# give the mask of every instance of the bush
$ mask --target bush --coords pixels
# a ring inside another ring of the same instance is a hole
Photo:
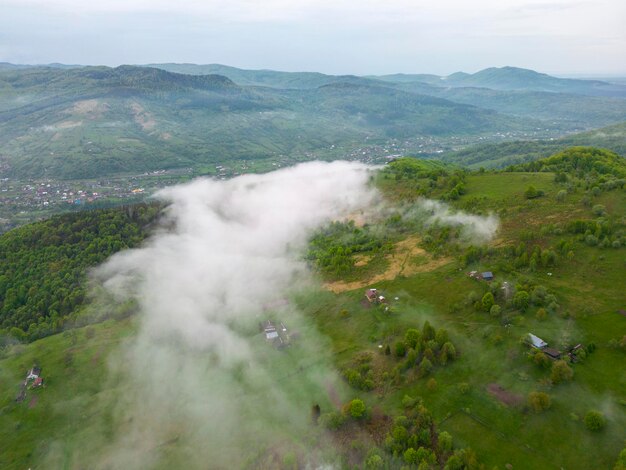
[[[529,394],[528,401],[530,406],[534,412],[539,413],[550,408],[551,404],[551,400],[549,395],[543,392],[532,392]]]
[[[490,315],[493,317],[499,317],[501,313],[501,308],[499,305],[495,304],[490,308]]]
[[[530,301],[530,297],[527,291],[517,291],[513,298],[513,303],[515,307],[523,312],[528,308]]]
[[[597,432],[604,428],[606,424],[605,418],[603,414],[597,411],[589,411],[585,416],[583,421],[586,427],[591,431]]]
[[[593,206],[592,211],[593,214],[599,217],[606,215],[606,213],[605,206],[599,204]]]
[[[482,298],[482,305],[483,309],[487,312],[489,312],[491,308],[494,304],[495,302],[493,294],[491,292],[487,292]]]
[[[351,416],[356,419],[362,419],[366,414],[367,409],[365,404],[362,400],[358,399],[353,399],[349,404],[348,409]]]
[[[407,350],[406,345],[403,341],[399,341],[395,343],[394,350],[395,355],[400,358],[405,357]]]
[[[551,374],[551,381],[556,384],[573,379],[573,371],[571,367],[563,360],[559,360],[553,363]]]
[[[321,415],[320,420],[321,424],[328,429],[332,430],[336,430],[340,428],[343,424],[346,418],[340,413],[335,411],[327,413]]]
[[[419,369],[422,376],[428,375],[431,371],[433,367],[433,366],[432,362],[428,359],[427,358],[423,358],[420,364]]]
[[[525,198],[528,199],[532,199],[537,198],[543,195],[543,192],[537,190],[534,186],[530,185],[526,190],[524,193]]]

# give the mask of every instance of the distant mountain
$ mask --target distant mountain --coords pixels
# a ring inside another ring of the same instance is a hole
[[[379,81],[352,75],[335,76],[314,72],[287,72],[268,70],[248,70],[217,64],[200,65],[190,64],[150,64],[146,66],[177,73],[194,75],[217,74],[227,77],[239,85],[246,86],[261,86],[282,89],[311,89],[337,82],[347,83],[373,84]]]
[[[391,75],[372,77],[378,79],[395,83],[421,82],[442,87],[477,87],[495,90],[505,90],[509,91],[516,90],[558,93],[579,94],[593,96],[622,97],[626,99],[626,85],[597,80],[588,80],[559,78],[527,69],[512,67],[493,68],[485,69],[473,74],[458,72],[446,77],[439,77],[427,75]]]
[[[179,74],[152,67],[123,66],[119,67],[85,67],[67,70],[47,67],[0,71],[0,166],[2,175],[17,177],[83,178],[168,168],[213,168],[216,164],[243,159],[247,161],[273,161],[277,159],[338,158],[369,143],[423,136],[465,136],[534,129],[545,124],[535,120],[513,117],[468,105],[398,89],[383,82],[364,78],[323,76],[315,78],[323,85],[306,88],[283,89],[255,86],[243,86],[222,75]]]
[[[626,119],[626,99],[600,96],[591,96],[568,93],[560,93],[519,90],[497,90],[475,87],[437,87],[418,82],[408,82],[395,85],[400,89],[442,98],[459,103],[467,104],[511,115],[529,117],[551,121],[558,120],[561,124],[566,125],[573,129],[581,129],[605,126]]]

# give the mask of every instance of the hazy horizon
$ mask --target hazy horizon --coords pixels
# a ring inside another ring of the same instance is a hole
[[[418,4],[405,0],[393,0],[382,5],[377,2],[306,0],[296,3],[283,0],[270,0],[261,6],[247,0],[227,2],[190,0],[173,4],[165,0],[111,0],[94,3],[74,0],[0,0],[1,24],[0,61],[25,64],[55,63],[112,66],[124,64],[171,63],[225,64],[240,68],[292,71],[313,71],[331,74],[378,75],[396,73],[427,73],[446,75],[459,71],[471,73],[490,67],[513,66],[561,76],[626,76],[626,36],[626,4],[617,0],[577,1],[509,0],[505,2],[482,0],[468,4],[457,0],[429,1]]]

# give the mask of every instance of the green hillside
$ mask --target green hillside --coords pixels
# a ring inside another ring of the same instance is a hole
[[[530,141],[517,141],[494,144],[484,144],[472,146],[462,150],[441,155],[441,160],[476,169],[480,167],[489,168],[503,168],[507,166],[546,157],[572,146],[593,146],[607,149],[617,153],[622,156],[626,155],[626,122],[582,133],[574,134],[558,139]]]
[[[302,254],[320,278],[293,301],[304,316],[301,331],[319,331],[326,340],[312,351],[301,342],[282,352],[266,346],[261,334],[250,333],[255,357],[271,366],[269,380],[283,380],[290,400],[297,392],[290,385],[317,364],[324,363],[338,371],[338,384],[313,382],[299,398],[302,416],[289,416],[290,421],[313,419],[319,423],[264,450],[253,445],[238,448],[234,467],[287,469],[330,460],[338,468],[403,468],[409,466],[434,469],[529,468],[612,469],[626,443],[626,378],[623,367],[626,351],[623,281],[626,275],[626,195],[623,158],[603,149],[571,148],[548,158],[500,171],[468,171],[439,162],[403,158],[386,165],[373,179],[388,204],[388,209],[363,225],[354,221],[337,221],[312,234],[309,250]],[[0,444],[11,451],[0,453],[2,468],[99,468],[113,462],[109,453],[120,430],[128,429],[137,410],[123,408],[134,392],[112,364],[119,364],[138,328],[132,316],[52,335],[27,344],[13,344],[16,338],[6,337],[1,351]],[[199,442],[180,425],[172,430],[173,439],[156,443],[142,457],[157,468],[172,468],[196,459],[190,452]],[[16,231],[0,236],[0,243],[23,243],[23,248],[10,250],[17,263],[46,248],[34,241],[65,226],[57,219],[19,229],[33,236],[15,238]],[[106,213],[75,214],[72,224],[90,221],[79,238],[97,240],[92,229],[98,220],[142,231],[132,217]],[[46,380],[44,388],[26,390],[24,401],[15,401],[25,374],[34,364],[41,366]],[[249,400],[272,406],[242,384],[242,407]],[[526,344],[529,332],[546,341],[551,349],[535,349]],[[387,299],[385,303],[369,302],[364,295],[369,288],[377,288]],[[491,240],[479,237],[482,223],[498,230]],[[40,282],[39,272],[24,270],[22,276]],[[220,463],[233,452],[226,448],[214,458]],[[470,273],[492,272],[491,282]],[[58,242],[70,249],[74,243],[60,238]],[[3,314],[6,326],[16,320]],[[423,203],[425,197],[439,203]],[[103,238],[111,236],[101,227]]]

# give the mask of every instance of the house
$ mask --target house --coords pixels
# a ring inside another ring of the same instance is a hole
[[[36,379],[40,376],[41,372],[41,368],[37,366],[33,366],[33,368],[32,368],[28,371],[26,379],[27,381],[29,380]]]
[[[494,278],[494,276],[492,272],[486,271],[488,272],[485,272],[481,273],[481,278],[484,280],[488,281],[492,281]]]
[[[527,337],[527,341],[529,342],[531,346],[537,349],[541,349],[546,347],[548,344],[540,338],[530,333],[528,333]]]
[[[561,355],[560,351],[557,350],[553,348],[545,347],[542,350],[544,354],[553,359],[560,359]]]
[[[276,329],[276,328],[270,320],[267,320],[264,325],[263,327],[265,335],[267,340],[273,340],[279,337],[279,335]]]
[[[37,388],[43,386],[43,378],[41,377],[37,377],[33,383],[31,387],[32,388]]]
[[[376,301],[378,296],[377,289],[373,288],[366,290],[365,295],[365,296],[369,302],[374,302]]]

